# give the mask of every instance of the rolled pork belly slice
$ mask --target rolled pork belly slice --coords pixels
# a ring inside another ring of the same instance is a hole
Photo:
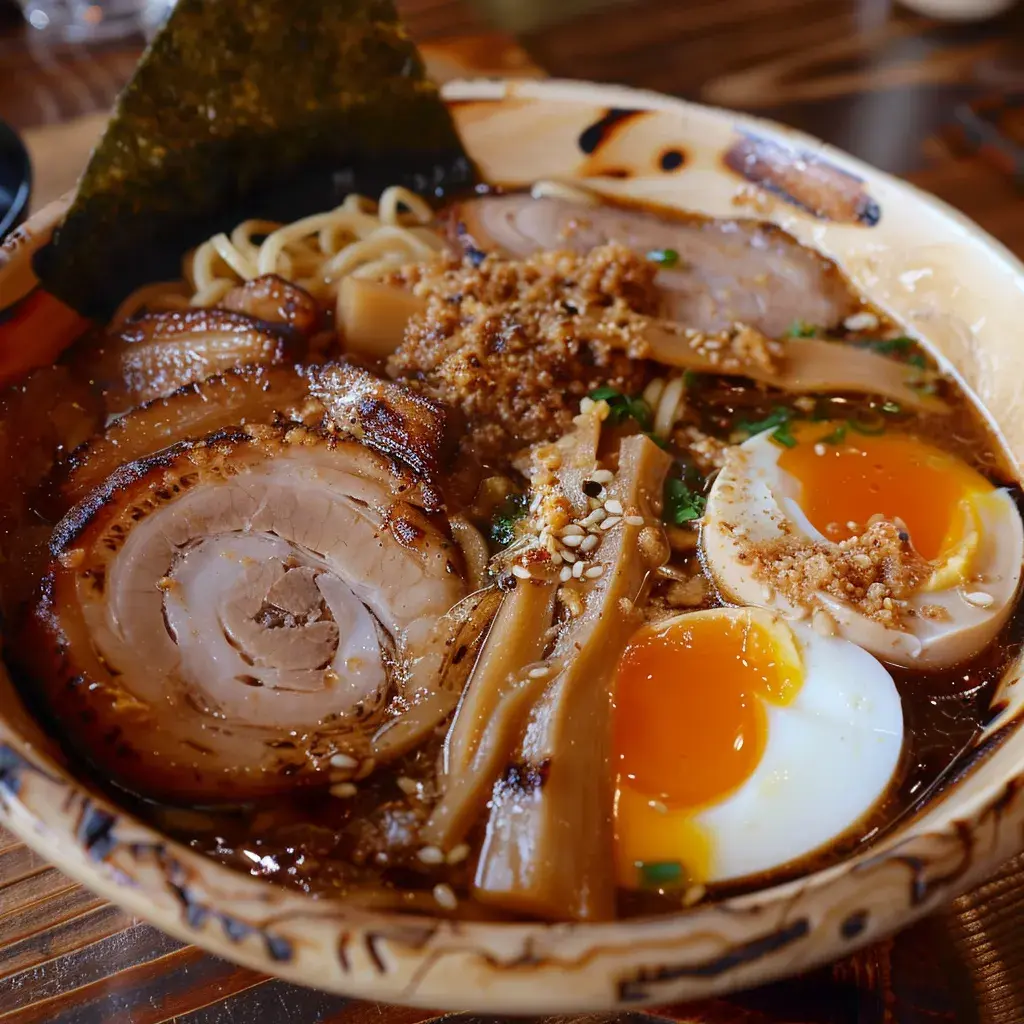
[[[294,426],[230,429],[125,465],[68,513],[55,530],[44,593],[31,618],[31,670],[47,702],[81,752],[121,786],[148,796],[182,802],[238,801],[332,780],[331,761],[355,764],[385,763],[423,740],[454,708],[473,657],[465,657],[489,623],[488,594],[468,598],[461,559],[442,516],[426,513],[417,476],[398,463],[357,442]]]

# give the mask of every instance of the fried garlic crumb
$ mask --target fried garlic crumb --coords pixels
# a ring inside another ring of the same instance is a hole
[[[740,561],[752,566],[756,575],[764,584],[798,604],[806,604],[817,593],[824,593],[850,604],[861,613],[887,627],[900,629],[904,610],[901,605],[931,576],[931,567],[911,546],[905,532],[892,522],[877,519],[860,535],[834,544],[812,541],[792,536],[751,546],[740,552]]]

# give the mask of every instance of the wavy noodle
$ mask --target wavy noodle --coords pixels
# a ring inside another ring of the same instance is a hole
[[[189,308],[190,303],[189,287],[183,280],[153,283],[140,287],[125,299],[116,310],[111,320],[111,328],[118,328],[138,313],[148,309],[172,310]]]
[[[659,437],[668,437],[682,417],[685,410],[685,382],[682,376],[667,378],[655,378],[647,385],[642,396],[652,409],[652,432]]]
[[[327,303],[336,301],[339,281],[346,276],[378,277],[407,263],[431,258],[443,248],[443,237],[433,228],[434,212],[424,199],[402,186],[391,186],[382,192],[378,203],[353,193],[337,208],[284,225],[254,218],[237,225],[230,234],[218,233],[200,245],[184,259],[182,281],[148,285],[129,296],[114,315],[114,327],[141,311],[216,306],[230,290],[240,284],[266,274],[277,274]]]

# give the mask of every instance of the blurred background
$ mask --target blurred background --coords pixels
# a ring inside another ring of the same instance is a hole
[[[734,0],[399,0],[413,34],[423,41],[478,37],[498,31],[516,39],[532,63],[549,75],[626,83],[776,118],[818,135],[887,170],[906,175],[926,169],[950,146],[980,147],[1013,178],[1024,181],[1020,145],[1024,140],[1019,100],[1024,90],[1024,0]],[[22,132],[106,109],[132,69],[144,37],[162,20],[173,0],[0,0],[0,117]],[[501,64],[500,42],[493,40],[493,54],[484,49],[473,55],[476,62]]]

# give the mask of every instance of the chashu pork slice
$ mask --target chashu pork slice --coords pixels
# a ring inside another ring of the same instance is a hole
[[[415,746],[452,712],[473,657],[464,657],[488,624],[478,598],[467,599],[460,558],[442,519],[426,514],[416,476],[361,444],[293,426],[226,430],[123,466],[58,524],[51,544],[54,560],[30,625],[35,633],[33,671],[51,708],[82,752],[124,788],[174,802],[241,800],[327,779],[329,762],[385,761]]]
[[[493,251],[520,258],[541,250],[585,251],[615,241],[642,253],[662,252],[662,266],[655,282],[665,290],[664,316],[699,331],[717,332],[740,322],[757,328],[770,337],[781,337],[797,322],[824,327],[835,326],[859,307],[834,265],[775,226],[751,220],[711,220],[692,216],[650,213],[644,210],[610,204],[593,206],[560,198],[532,198],[527,192],[472,198],[453,208],[450,223],[454,241],[471,256]]]

